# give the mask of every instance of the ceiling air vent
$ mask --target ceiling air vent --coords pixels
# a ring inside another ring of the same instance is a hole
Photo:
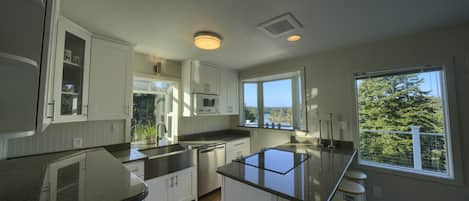
[[[256,27],[270,36],[273,37],[277,37],[282,36],[286,34],[291,33],[303,27],[301,23],[290,13],[286,13],[268,20],[264,22]]]

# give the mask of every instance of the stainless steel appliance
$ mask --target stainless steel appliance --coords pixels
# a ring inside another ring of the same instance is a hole
[[[193,94],[194,98],[194,110],[196,115],[203,114],[214,114],[218,113],[218,110],[219,100],[217,95],[201,94]]]
[[[217,168],[225,165],[225,144],[220,144],[222,145],[217,145],[199,148],[198,151],[198,195],[199,197],[208,193],[221,187],[221,177],[216,172]]]
[[[34,134],[36,127],[38,109],[41,102],[39,94],[40,87],[45,80],[39,78],[46,73],[45,65],[41,65],[43,56],[45,58],[42,50],[46,48],[44,35],[48,33],[46,30],[46,13],[47,5],[46,0],[3,0],[0,9],[0,26],[1,27],[0,35],[0,120],[1,124],[0,129],[0,135],[18,135],[16,134],[29,135]]]

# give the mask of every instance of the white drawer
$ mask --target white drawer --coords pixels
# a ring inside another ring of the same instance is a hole
[[[241,139],[240,139],[228,142],[227,144],[226,142],[226,151],[228,152],[235,151],[241,149],[246,150],[244,149],[248,149],[248,153],[250,149],[250,138],[243,138]]]
[[[133,173],[137,176],[143,179],[144,177],[144,161],[133,161],[135,162],[131,162],[123,164],[129,171]]]

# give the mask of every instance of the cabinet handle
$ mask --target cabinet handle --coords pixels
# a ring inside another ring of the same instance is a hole
[[[86,115],[88,114],[88,105],[83,105],[83,114]]]
[[[244,144],[244,142],[240,143],[234,145],[236,146],[239,146]]]
[[[51,114],[47,116],[47,118],[52,119],[54,118],[55,108],[55,100],[51,102],[47,104],[47,105],[52,107],[51,111],[52,110]],[[50,111],[49,110],[49,108],[46,108],[47,111],[46,112]]]
[[[173,179],[175,178],[171,177],[170,187],[173,188],[173,181],[174,183]]]
[[[178,176],[176,176],[176,178],[175,181],[176,179],[175,185],[178,186]]]

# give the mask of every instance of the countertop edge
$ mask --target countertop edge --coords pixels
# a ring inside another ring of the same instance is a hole
[[[245,180],[240,179],[234,176],[228,175],[230,174],[226,174],[222,172],[220,172],[217,168],[217,170],[216,172],[221,175],[237,181],[243,183],[261,190],[264,191],[280,196],[283,198],[290,200],[297,201],[302,201],[304,200],[300,200],[294,197],[289,196],[274,190],[257,185],[253,183],[249,182]]]
[[[263,187],[245,180],[240,179],[236,177],[222,172],[217,169],[217,173],[221,175],[240,182],[251,186],[256,188],[276,195],[289,200],[298,201],[305,201],[300,199],[299,199],[271,189]],[[356,156],[358,150],[354,149],[353,148],[353,152],[346,166],[340,176],[339,181],[335,186],[332,193],[331,193],[326,201],[331,201],[335,194],[340,184],[340,180],[341,182],[346,172],[351,165]]]

